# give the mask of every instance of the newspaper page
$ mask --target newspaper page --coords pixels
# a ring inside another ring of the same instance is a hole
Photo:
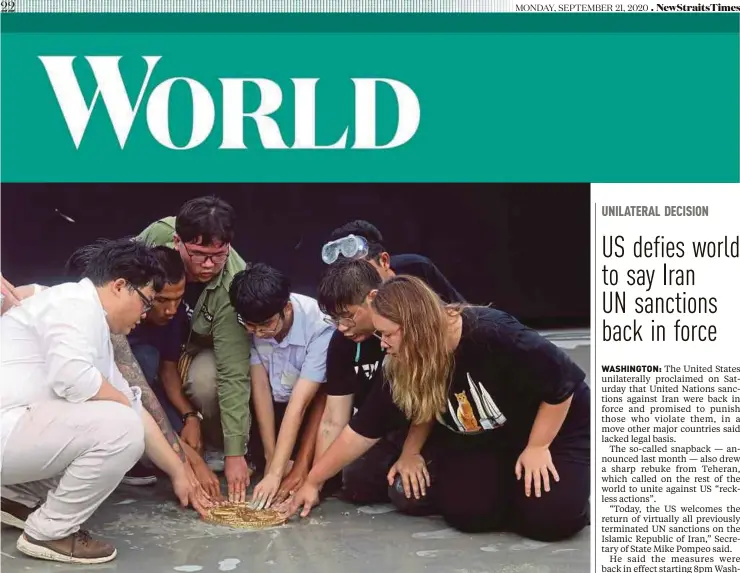
[[[504,0],[0,0],[0,211],[2,292],[0,330],[1,569],[11,573],[97,565],[123,572],[276,571],[418,571],[464,573],[738,573],[740,567],[740,373],[738,341],[740,258],[740,6],[721,3],[528,2]],[[410,277],[414,291],[397,296],[395,315],[375,299]],[[129,415],[125,384],[141,399],[140,419]],[[71,391],[89,380],[101,384],[98,393]]]
[[[740,239],[736,220],[739,206],[737,185],[594,185],[594,367],[597,423],[595,491],[599,492],[595,510],[597,571],[610,572],[656,572],[735,571],[740,560],[740,442],[740,362],[737,351],[736,322],[740,312],[736,286],[740,277]]]

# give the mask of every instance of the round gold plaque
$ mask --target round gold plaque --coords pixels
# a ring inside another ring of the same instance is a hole
[[[213,524],[238,528],[255,529],[259,529],[281,525],[287,521],[288,517],[279,513],[273,509],[268,509],[258,510],[252,509],[245,503],[224,503],[208,511],[204,519],[205,521]]]

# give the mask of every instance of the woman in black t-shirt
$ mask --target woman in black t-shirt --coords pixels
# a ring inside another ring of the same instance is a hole
[[[587,526],[590,490],[590,394],[583,372],[560,349],[504,312],[485,307],[445,306],[436,294],[417,278],[399,275],[383,283],[372,300],[373,321],[388,355],[383,365],[386,384],[375,386],[364,406],[314,468],[290,509],[304,505],[303,516],[314,503],[312,483],[321,483],[322,474],[335,472],[361,454],[398,422],[400,412],[415,425],[429,425],[436,421],[449,431],[437,431],[424,453],[433,476],[427,492],[432,502],[450,525],[464,531],[511,530],[527,537],[549,541],[568,538]],[[421,443],[416,452],[403,451],[409,457],[421,452]]]

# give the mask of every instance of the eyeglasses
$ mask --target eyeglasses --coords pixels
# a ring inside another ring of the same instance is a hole
[[[192,262],[197,264],[201,264],[205,263],[209,258],[213,264],[217,265],[223,263],[228,258],[230,251],[230,245],[226,252],[222,253],[210,254],[206,254],[192,253],[183,242],[183,246],[185,250]]]
[[[347,328],[351,328],[356,326],[356,317],[360,309],[359,307],[351,317],[342,317],[334,319],[330,317],[326,317],[322,320],[327,323],[336,327],[341,326]]]
[[[394,336],[400,332],[401,328],[399,326],[394,332],[387,334],[383,334],[378,332],[377,330],[373,332],[373,336],[377,337],[381,342],[385,341],[387,341],[393,336]]]
[[[351,317],[340,317],[338,318],[326,317],[323,319],[326,323],[336,327],[341,326],[347,328],[351,328],[356,326],[356,318],[358,314],[362,307],[366,305],[366,299],[369,293],[368,291],[362,299],[363,301],[356,310]]]
[[[275,317],[270,318],[269,320],[259,324],[256,324],[245,321],[243,317],[237,312],[237,319],[239,323],[248,330],[263,336],[268,335],[273,335],[277,333],[282,329],[284,320],[284,313],[280,311],[276,325],[272,328],[268,328],[270,323],[275,320]]]
[[[136,286],[131,285],[133,289],[139,296],[143,304],[143,309],[142,313],[147,313],[152,309],[153,305],[153,301],[144,295],[139,288],[135,287]]]

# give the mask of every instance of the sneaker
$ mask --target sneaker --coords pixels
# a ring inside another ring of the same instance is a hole
[[[0,498],[0,511],[2,523],[22,530],[25,529],[25,523],[30,514],[37,510],[39,506],[31,508],[17,502],[4,498]]]
[[[137,486],[146,486],[156,484],[157,478],[152,469],[148,468],[141,463],[137,463],[128,473],[126,473],[121,482],[126,485]]]
[[[25,533],[20,536],[16,546],[19,551],[31,557],[58,562],[84,564],[95,564],[109,562],[116,557],[117,551],[112,544],[92,538],[87,531],[81,530],[75,533],[59,540],[46,541],[36,540]]]

